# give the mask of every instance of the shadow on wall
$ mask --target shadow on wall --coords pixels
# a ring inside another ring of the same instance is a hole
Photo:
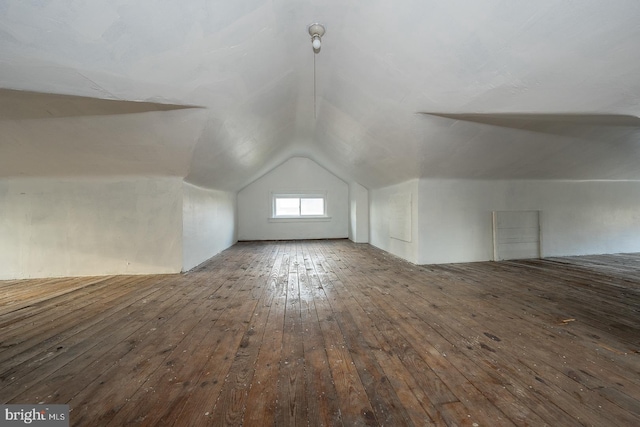
[[[96,98],[37,92],[23,91],[8,89],[0,89],[0,120],[20,120],[88,116],[131,114],[158,111],[166,111],[196,108],[204,108],[199,106],[171,104]]]
[[[598,141],[611,140],[611,138],[602,139],[602,133],[609,135],[613,133],[618,134],[640,131],[640,118],[633,115],[577,113],[550,113],[546,114],[530,113],[453,113],[431,112],[420,112],[420,114],[494,126],[548,134],[569,137],[583,138]]]

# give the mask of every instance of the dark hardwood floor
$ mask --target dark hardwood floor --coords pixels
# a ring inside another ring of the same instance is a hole
[[[538,426],[640,426],[640,254],[579,257],[505,262],[414,266],[372,247],[344,241],[239,243],[188,274],[0,281],[0,403],[69,403],[72,426],[174,425],[329,426],[385,425]]]

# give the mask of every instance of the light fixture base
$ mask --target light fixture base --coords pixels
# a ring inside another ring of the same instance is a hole
[[[314,23],[309,25],[308,26],[308,30],[309,34],[312,38],[317,35],[317,36],[322,37],[325,33],[325,26],[319,23]]]

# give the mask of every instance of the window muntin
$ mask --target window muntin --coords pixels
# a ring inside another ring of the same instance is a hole
[[[301,218],[326,217],[326,197],[322,194],[273,194],[273,218]]]

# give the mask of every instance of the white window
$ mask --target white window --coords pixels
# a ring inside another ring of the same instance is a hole
[[[272,219],[320,219],[327,218],[326,201],[326,194],[318,193],[309,194],[291,193],[272,193],[272,207],[273,205]]]

